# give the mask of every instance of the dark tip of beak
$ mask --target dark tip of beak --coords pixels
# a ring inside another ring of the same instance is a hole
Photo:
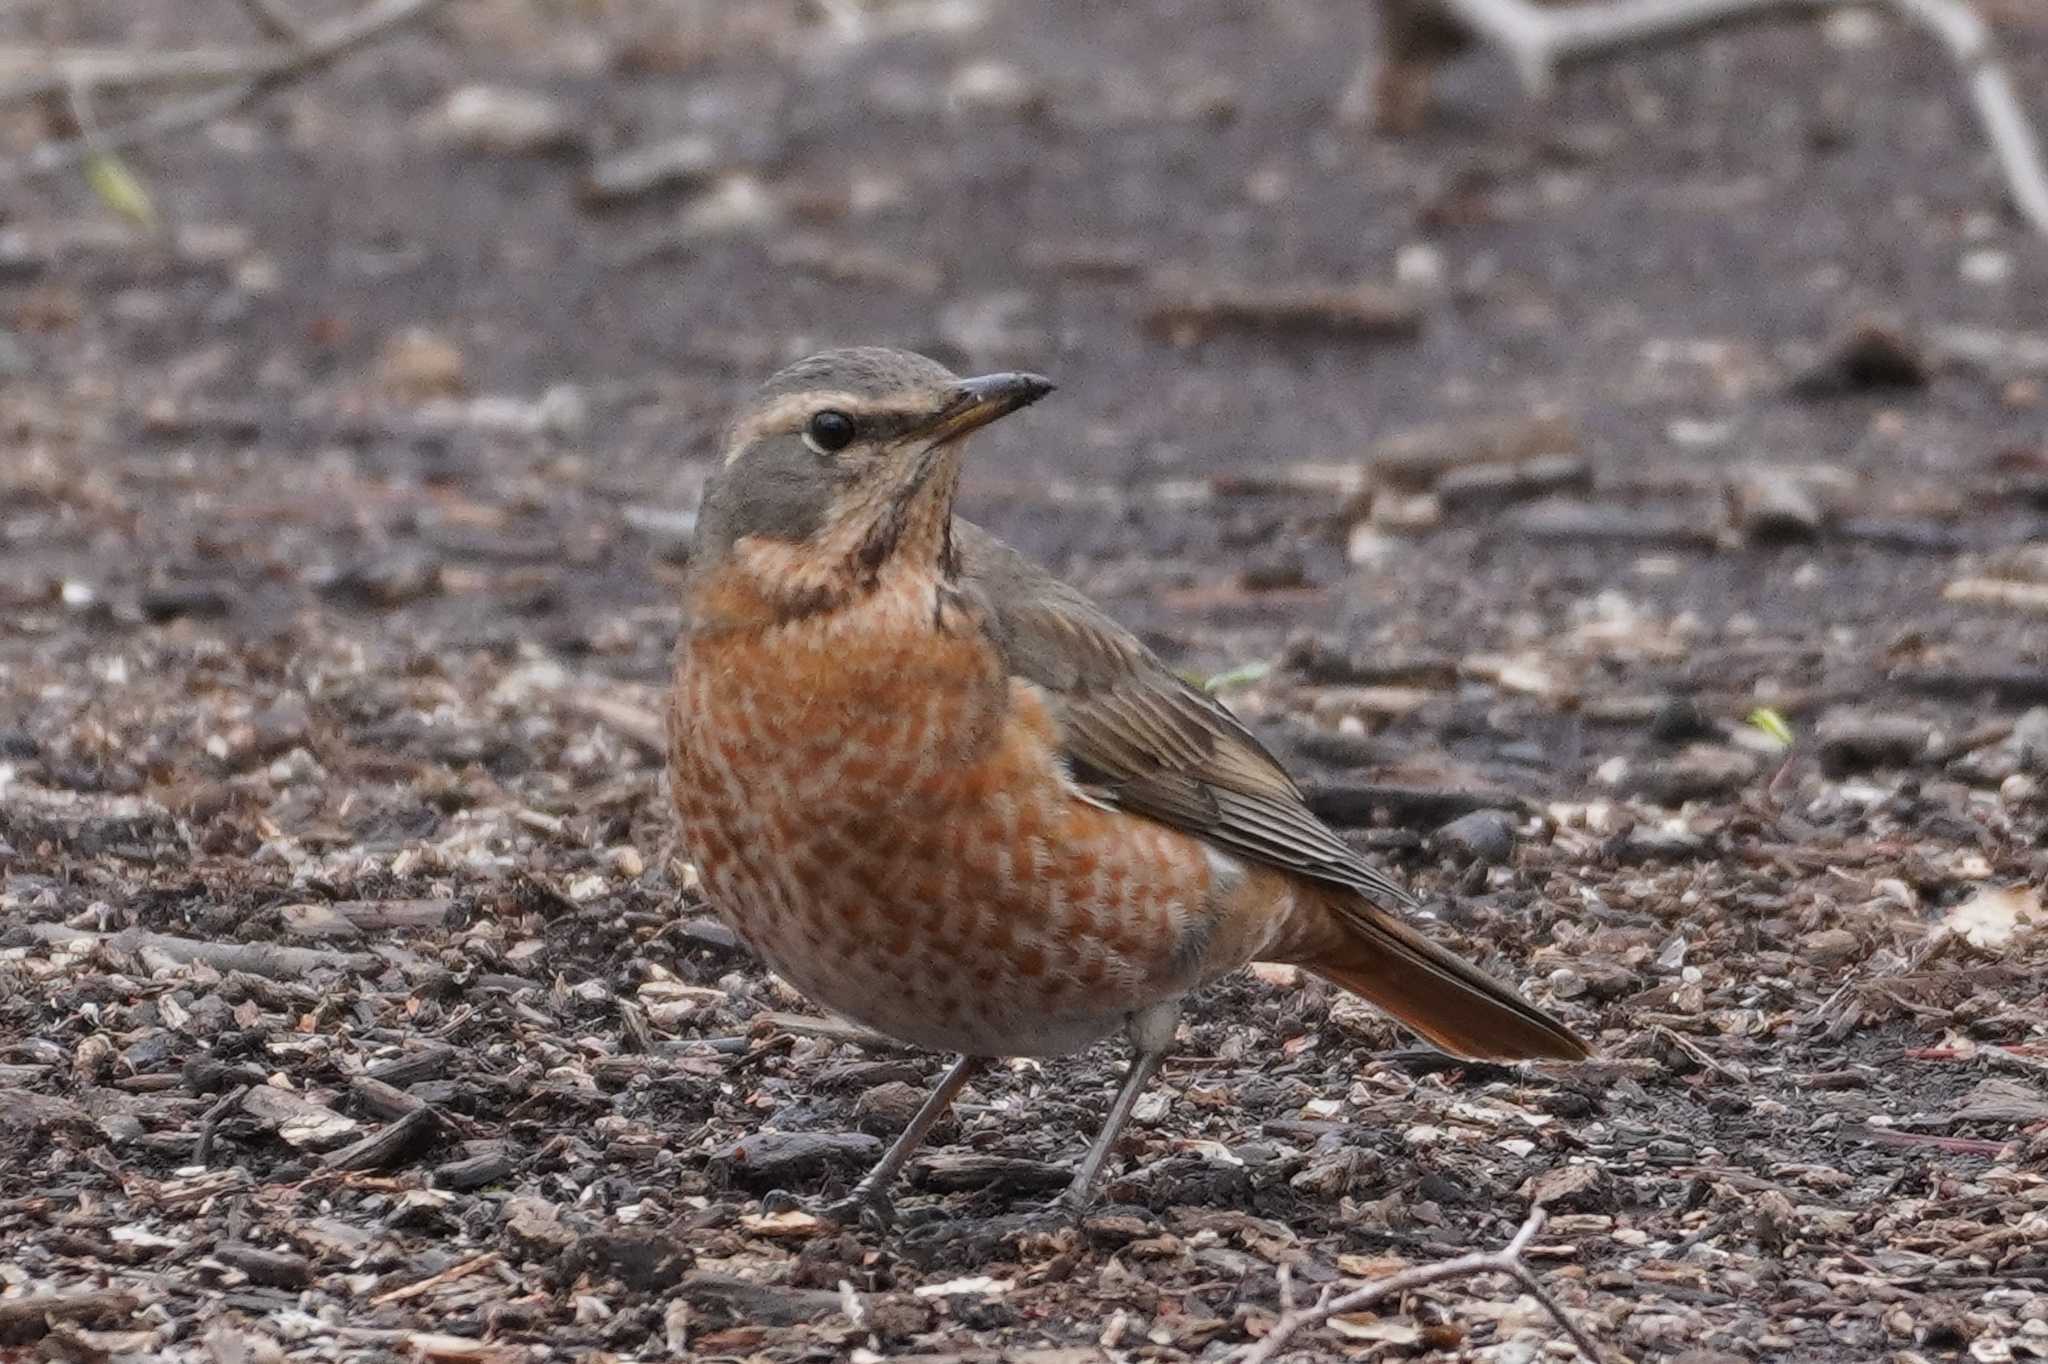
[[[967,433],[1039,400],[1055,389],[1053,382],[1039,375],[1020,372],[1003,372],[960,380],[954,387],[953,395],[945,404],[933,426],[938,439],[950,439]]]
[[[1002,372],[963,380],[958,387],[973,403],[1001,406],[1001,415],[1032,404],[1055,390],[1056,385],[1048,379],[1037,374],[1021,372]]]

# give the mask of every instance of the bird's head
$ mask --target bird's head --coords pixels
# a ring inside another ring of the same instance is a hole
[[[879,347],[829,351],[795,363],[769,379],[742,404],[729,429],[720,466],[706,485],[692,566],[698,577],[737,565],[763,581],[758,586],[793,603],[825,600],[876,582],[891,564],[942,567],[951,556],[951,517],[965,436],[1051,392],[1052,382],[1031,373],[1000,373],[964,379],[923,356]]]

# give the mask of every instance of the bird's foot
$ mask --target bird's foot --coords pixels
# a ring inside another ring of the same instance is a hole
[[[857,1187],[846,1197],[823,1205],[814,1210],[819,1218],[847,1228],[856,1228],[878,1235],[890,1230],[896,1219],[896,1210],[887,1193],[881,1189]]]
[[[811,1200],[785,1190],[770,1190],[761,1197],[762,1212],[770,1216],[795,1212],[807,1213],[820,1221],[847,1228],[858,1228],[874,1233],[886,1232],[895,1224],[895,1208],[885,1192],[857,1187],[849,1194],[837,1200],[825,1201]]]

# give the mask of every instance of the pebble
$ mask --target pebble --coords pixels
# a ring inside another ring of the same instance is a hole
[[[919,1087],[903,1081],[890,1081],[871,1087],[859,1095],[854,1106],[854,1122],[863,1132],[879,1136],[892,1136],[903,1129],[922,1105],[925,1095]]]
[[[180,618],[215,619],[228,615],[231,603],[226,593],[216,586],[192,584],[173,584],[147,589],[140,596],[139,607],[144,618],[152,623],[164,623]]]
[[[1823,967],[1841,965],[1859,956],[1864,949],[1855,935],[1844,929],[1832,928],[1819,930],[1806,934],[1801,940],[1802,953],[1814,964]]]
[[[781,216],[782,204],[777,195],[755,175],[740,173],[727,176],[714,187],[693,198],[680,215],[678,234],[684,241],[743,234],[767,228]]]
[[[1923,387],[1928,381],[1929,368],[1922,351],[1895,326],[1865,319],[1834,343],[1820,360],[1794,379],[1790,387],[1795,397],[1816,398],[1880,390]]]
[[[323,596],[342,605],[378,608],[396,607],[434,595],[441,590],[441,565],[436,558],[413,551],[397,551],[344,567],[319,588]]]
[[[702,134],[687,134],[635,146],[601,159],[590,167],[579,190],[584,203],[596,207],[616,205],[665,191],[690,188],[708,182],[722,168],[725,158],[717,140]]]
[[[418,128],[430,140],[472,151],[508,155],[542,155],[575,150],[582,140],[565,105],[540,92],[510,87],[474,84],[454,89],[440,106],[420,119]]]
[[[1965,281],[1972,284],[1987,286],[2003,284],[2011,275],[2013,267],[2011,253],[1991,248],[1978,248],[1965,253],[1960,263],[1960,273]]]
[[[1911,766],[1925,757],[1932,728],[1928,723],[1907,716],[1846,714],[1837,712],[1824,717],[1817,727],[1818,749],[1822,767],[1829,775],[1837,777],[1873,769]]]
[[[1512,856],[1517,840],[1514,817],[1507,811],[1496,809],[1480,809],[1459,817],[1437,829],[1435,836],[1439,842],[1461,849],[1479,861],[1490,864],[1503,864]]]
[[[830,1168],[865,1169],[882,1155],[882,1140],[864,1133],[779,1132],[765,1129],[719,1152],[713,1159],[729,1168],[734,1178],[748,1184],[775,1183],[816,1175]]]
[[[2048,775],[2048,706],[2036,706],[2025,712],[2016,723],[2010,740],[2011,748],[2023,772],[2039,775]]]
[[[466,364],[463,352],[455,343],[427,328],[414,327],[402,330],[387,339],[380,354],[379,375],[384,385],[394,396],[413,400],[452,396],[464,389]]]
[[[1828,515],[1813,489],[1803,481],[1776,470],[1757,469],[1740,476],[1730,490],[1736,529],[1747,544],[1773,544],[1810,540],[1819,535]]]
[[[1676,744],[1714,737],[1716,731],[1710,718],[1697,700],[1688,696],[1673,696],[1664,701],[1650,721],[1648,729],[1649,737],[1659,743]]]
[[[981,60],[968,63],[953,74],[946,87],[945,96],[948,106],[958,112],[981,110],[1013,114],[1034,112],[1044,106],[1045,96],[1042,86],[1014,65],[996,60]]]

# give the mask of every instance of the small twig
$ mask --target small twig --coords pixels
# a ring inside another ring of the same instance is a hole
[[[391,1290],[370,1299],[369,1304],[374,1308],[410,1300],[452,1282],[493,1266],[502,1258],[499,1252],[487,1251],[461,1261],[427,1277]]]
[[[94,155],[118,150],[221,118],[265,95],[319,71],[397,27],[419,20],[449,0],[373,0],[361,10],[305,33],[297,43],[276,45],[223,85],[134,118],[98,129],[90,140],[83,136],[43,143],[15,161],[0,161],[0,182],[64,170]],[[98,74],[72,72],[57,76],[57,89],[71,89],[75,77],[94,89],[120,84],[109,71]],[[16,98],[48,88],[49,76],[0,87],[0,95]]]
[[[623,738],[635,744],[657,759],[665,757],[667,750],[667,736],[662,716],[626,700],[592,689],[580,689],[562,693],[561,703],[567,710],[603,724]]]
[[[1724,1065],[1686,1037],[1665,1025],[1657,1024],[1652,1027],[1650,1035],[1683,1053],[1704,1069],[1722,1078],[1740,1083],[1745,1082],[1746,1077]]]
[[[1621,51],[1690,39],[1715,28],[1781,17],[1794,17],[1865,0],[1595,0],[1561,9],[1542,10],[1528,0],[1441,0],[1456,18],[1510,55],[1526,91],[1537,97],[1548,91],[1560,66]],[[2044,170],[2040,143],[1999,57],[1988,25],[1961,0],[1881,0],[1938,39],[1962,74],[1978,117],[2018,209],[2034,230],[2048,236],[2048,170]]]
[[[1521,1258],[1547,1219],[1543,1208],[1533,1210],[1509,1243],[1498,1251],[1471,1254],[1433,1264],[1414,1267],[1364,1284],[1338,1296],[1326,1291],[1311,1309],[1286,1308],[1262,1340],[1238,1354],[1235,1364],[1262,1364],[1275,1358],[1296,1334],[1322,1325],[1332,1317],[1368,1308],[1384,1300],[1437,1283],[1491,1273],[1507,1274],[1557,1322],[1586,1360],[1601,1364],[1601,1349],[1568,1315]]]

